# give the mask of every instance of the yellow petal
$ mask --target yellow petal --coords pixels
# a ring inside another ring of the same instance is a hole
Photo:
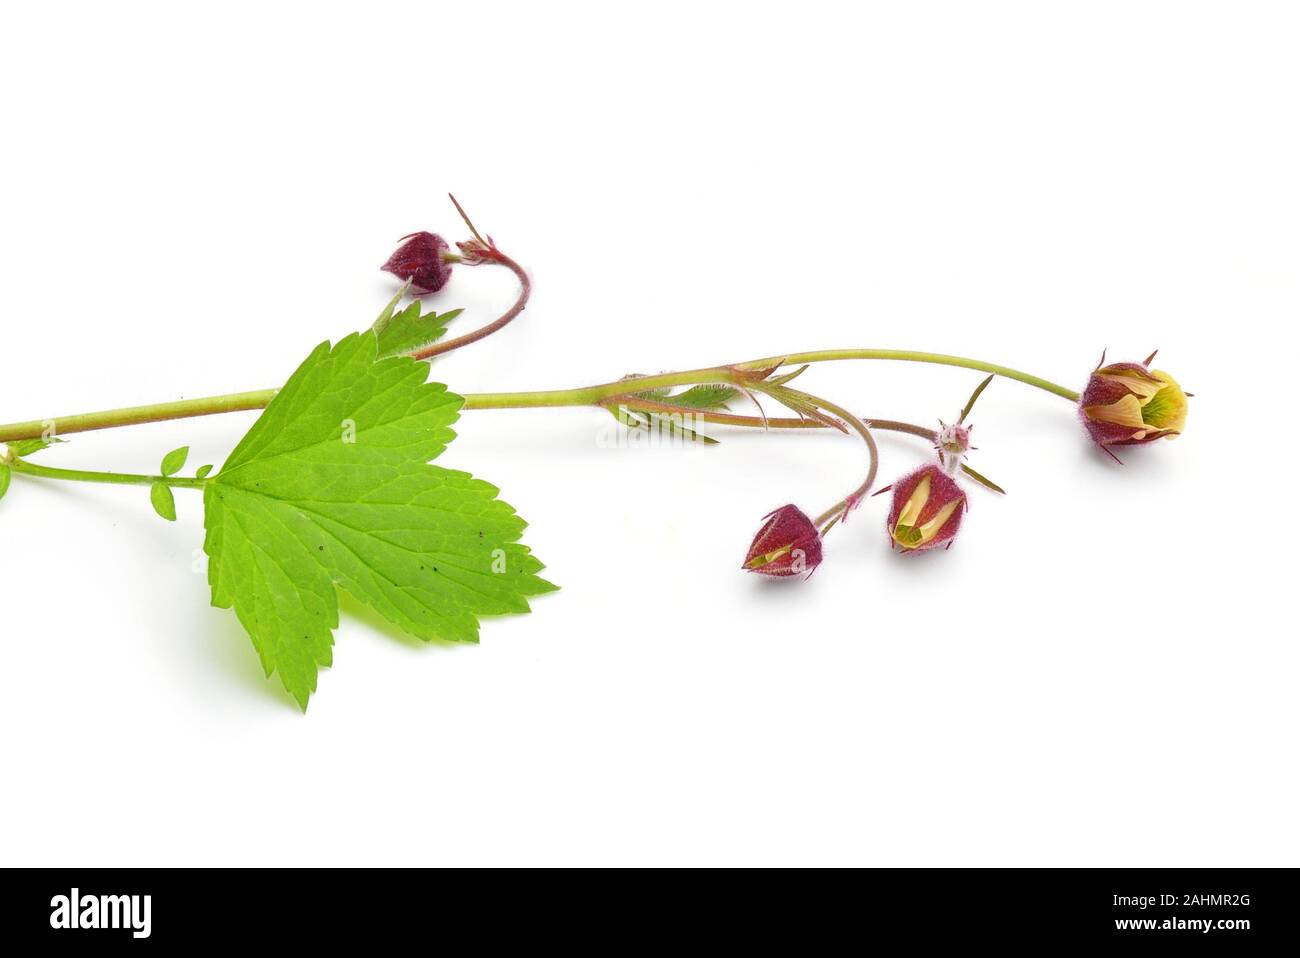
[[[1084,414],[1093,421],[1131,427],[1138,430],[1144,430],[1149,427],[1142,415],[1142,405],[1136,396],[1128,395],[1109,405],[1097,405],[1084,407]]]
[[[904,549],[918,549],[936,537],[961,505],[963,500],[958,498],[942,506],[933,518],[918,527],[917,522],[930,497],[930,477],[928,473],[918,484],[904,506],[891,533],[893,540]]]
[[[756,569],[763,567],[773,562],[788,552],[792,549],[792,545],[787,544],[771,552],[756,556],[748,562],[747,568]]]
[[[1160,390],[1161,384],[1155,380],[1155,373],[1142,373],[1136,370],[1123,370],[1108,372],[1103,370],[1094,374],[1099,378],[1120,383],[1141,399],[1145,400]]]
[[[1153,375],[1159,378],[1165,384],[1143,405],[1142,414],[1144,422],[1155,429],[1181,433],[1185,426],[1187,411],[1187,397],[1177,382],[1168,374],[1162,371],[1153,371]]]
[[[896,523],[896,528],[902,526],[910,527],[915,525],[919,516],[929,499],[931,483],[930,475],[927,473],[916,486],[903,508]]]
[[[931,540],[938,534],[960,505],[963,500],[955,499],[946,505],[930,520],[920,527],[921,539],[921,544],[925,544]]]

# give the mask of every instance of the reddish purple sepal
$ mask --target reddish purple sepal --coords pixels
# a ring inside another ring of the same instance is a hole
[[[401,244],[381,269],[411,283],[413,291],[421,295],[438,291],[447,283],[451,276],[452,266],[441,257],[442,252],[449,249],[448,243],[438,235],[427,232],[417,232],[404,237]]]
[[[966,495],[954,480],[938,465],[928,464],[908,474],[893,484],[891,507],[886,526],[891,543],[907,553],[918,553],[943,545],[948,545],[958,532],[967,507]],[[913,525],[920,528],[937,516],[946,506],[955,501],[959,504],[951,515],[930,539],[909,547],[902,546],[895,537],[897,523],[908,501],[917,487],[927,475],[931,478],[929,496]]]
[[[786,577],[810,573],[822,562],[822,545],[819,531],[806,514],[792,504],[787,504],[764,517],[765,522],[752,541],[743,566],[745,570],[771,576]]]
[[[1172,434],[1176,434],[1177,430],[1140,429],[1141,438],[1135,438],[1135,426],[1109,422],[1093,418],[1085,411],[1092,407],[1108,407],[1135,393],[1122,380],[1107,378],[1105,374],[1132,372],[1151,383],[1164,385],[1160,380],[1153,376],[1145,364],[1130,362],[1119,362],[1099,367],[1091,376],[1079,400],[1078,407],[1080,419],[1089,435],[1102,448],[1113,445],[1133,445],[1149,443]]]

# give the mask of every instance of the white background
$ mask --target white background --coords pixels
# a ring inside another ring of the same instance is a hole
[[[596,443],[610,418],[590,409],[465,413],[443,462],[489,478],[532,524],[526,537],[563,591],[536,601],[533,615],[486,622],[478,648],[403,641],[348,602],[330,668],[304,717],[261,667],[232,613],[212,609],[191,557],[203,539],[198,497],[181,491],[176,525],[156,518],[143,491],[16,479],[0,510],[0,862],[30,865],[220,864],[841,863],[889,865],[1296,865],[1300,851],[1293,537],[1300,177],[1298,27],[1294,6],[1262,3],[513,5],[355,6],[28,5],[8,11],[0,41],[0,316],[0,420],[26,419],[279,384],[316,343],[366,325],[396,286],[377,269],[401,234],[426,228],[462,238],[448,190],[536,277],[534,304],[508,331],[435,366],[456,392],[559,387],[813,348],[886,345],[978,355],[1080,387],[1099,355],[1159,361],[1195,394],[1186,436],[1128,452],[1120,469],[1088,446],[1066,401],[998,380],[976,408],[977,466],[1009,488],[1005,500],[980,490],[952,551],[903,560],[886,549],[882,497],[829,537],[825,564],[808,583],[762,581],[737,569],[763,514],[788,500],[819,511],[859,481],[864,450],[845,436],[721,431],[716,449],[610,450]],[[812,370],[802,383],[866,414],[928,423],[953,415],[980,376],[957,369],[845,362]],[[40,458],[49,465],[150,472],[167,449],[192,444],[191,466],[223,460],[254,414],[80,435]],[[466,307],[461,332],[509,304],[515,291],[505,270],[460,268],[437,304]],[[882,435],[883,482],[924,461],[923,443]]]

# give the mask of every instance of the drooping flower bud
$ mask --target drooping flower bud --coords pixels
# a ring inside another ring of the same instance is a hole
[[[764,516],[765,522],[753,539],[742,568],[746,570],[770,576],[787,577],[811,572],[822,562],[822,546],[820,532],[806,514],[791,503]]]
[[[938,465],[928,464],[904,477],[893,485],[893,499],[887,522],[887,530],[893,544],[906,552],[918,552],[949,544],[958,531],[967,503],[965,494],[954,480]]]
[[[449,249],[448,243],[440,236],[427,232],[417,232],[402,238],[401,244],[381,269],[411,283],[413,292],[419,295],[435,292],[441,289],[451,277],[452,265],[443,258],[442,254]]]
[[[1079,402],[1080,417],[1091,438],[1109,454],[1109,446],[1147,443],[1163,437],[1175,437],[1183,431],[1187,413],[1187,396],[1175,380],[1165,372],[1148,369],[1154,353],[1143,363],[1122,362],[1099,366],[1092,374]]]

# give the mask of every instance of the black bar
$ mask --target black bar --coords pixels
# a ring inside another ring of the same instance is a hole
[[[0,918],[6,940],[42,945],[76,943],[87,945],[236,944],[336,945],[343,934],[379,943],[421,940],[432,946],[452,929],[479,926],[488,944],[499,932],[535,930],[538,945],[588,942],[610,947],[661,939],[688,946],[697,934],[714,944],[736,937],[800,934],[819,943],[847,934],[869,945],[899,939],[919,944],[1123,947],[1202,947],[1239,953],[1262,947],[1292,949],[1297,939],[1297,885],[1293,869],[902,869],[822,871],[768,870],[626,871],[594,877],[576,869],[562,875],[397,870],[331,869],[40,869],[4,871]]]

